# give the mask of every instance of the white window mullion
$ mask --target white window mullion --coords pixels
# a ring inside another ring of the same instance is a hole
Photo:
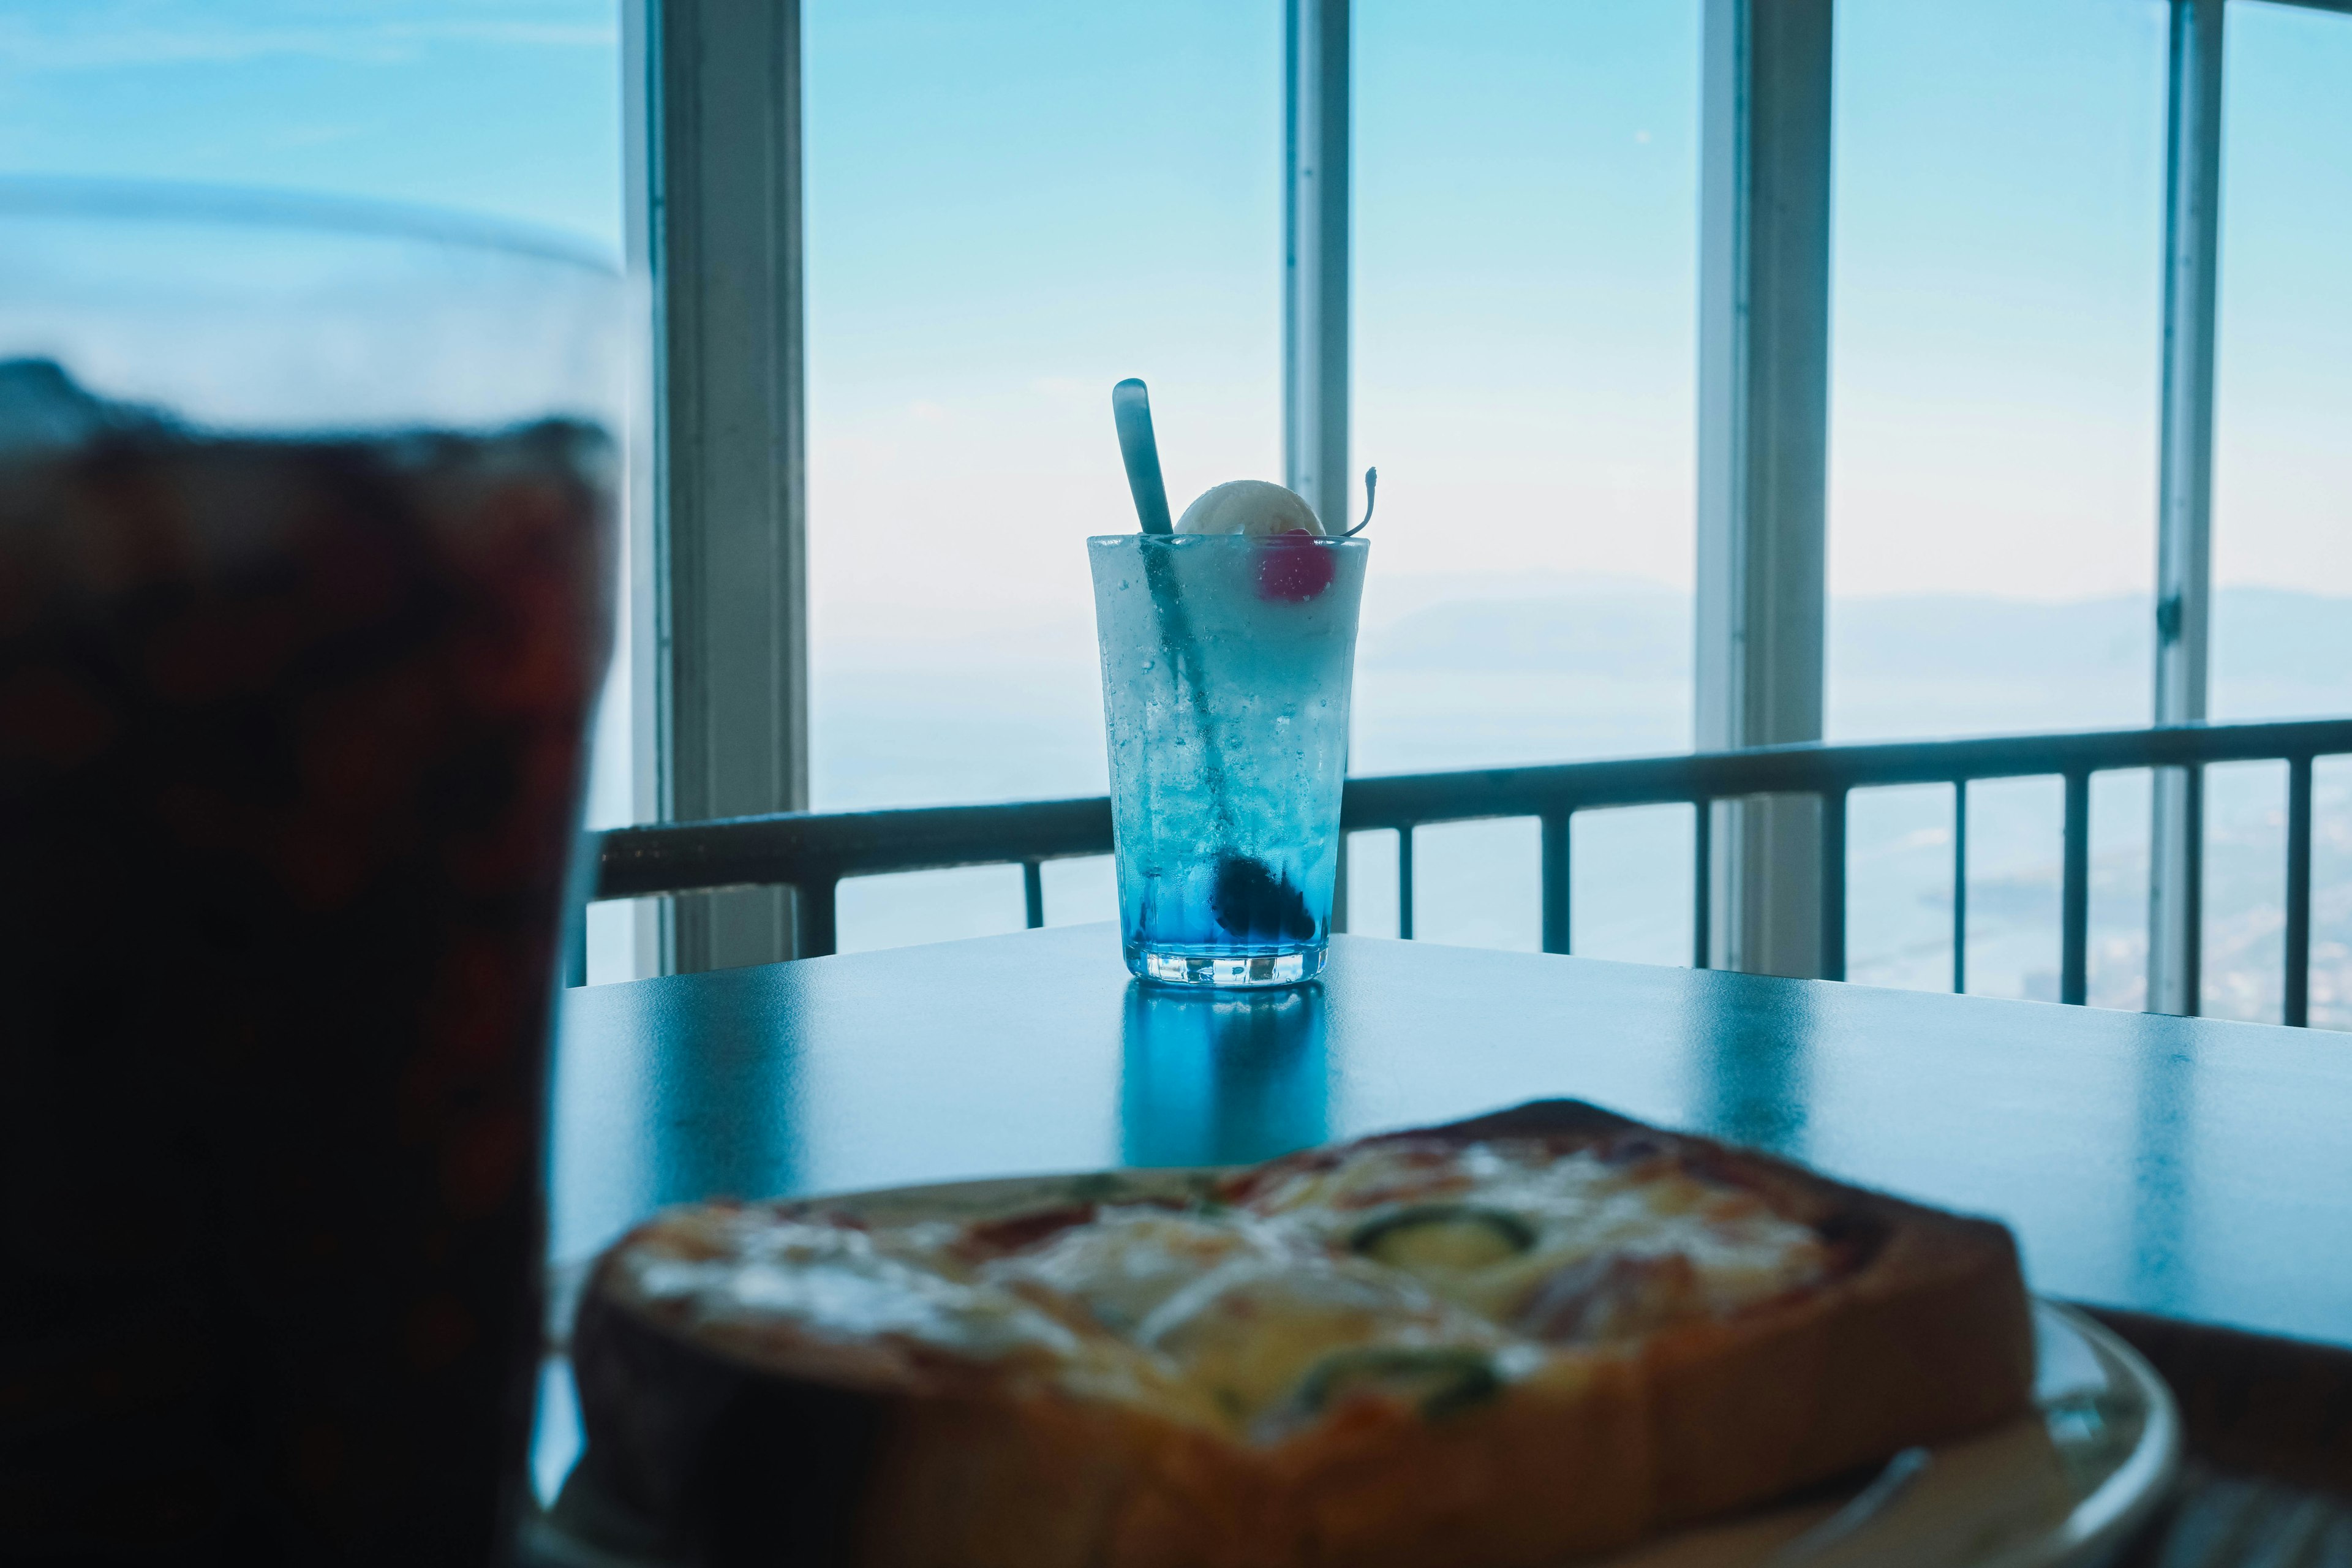
[[[1350,103],[1349,0],[1288,0],[1286,17],[1285,268],[1285,482],[1310,503],[1328,526],[1347,527],[1349,506],[1349,319]]]
[[[1311,505],[1327,527],[1344,530],[1350,521],[1349,409],[1351,158],[1350,0],[1286,0],[1285,110],[1284,427],[1285,483]],[[1348,929],[1348,853],[1343,835],[1330,922],[1334,932]]]
[[[2210,584],[2210,516],[2219,226],[2224,0],[2173,0],[2170,28],[2164,321],[2154,716],[2157,724],[2201,723],[2208,716],[2208,661]],[[2151,849],[2147,1006],[2150,1011],[2194,1016],[2200,1005],[2201,787],[2194,770],[2163,769],[2156,772]]]
[[[643,154],[630,238],[650,280],[653,355],[644,519],[636,625],[648,630],[638,664],[643,756],[656,818],[684,821],[805,808],[808,784],[800,23],[798,0],[641,0],[630,34],[644,68],[633,76],[645,95],[635,153]],[[781,960],[795,952],[791,894],[770,888],[672,900],[660,941],[664,970],[691,971]]]
[[[1831,164],[1832,0],[1706,0],[1703,43],[1697,561],[1695,741],[1702,752],[1822,739],[1823,725]],[[1711,827],[1709,960],[1718,966],[1799,977],[1835,972],[1822,944],[1819,805],[1810,796],[1718,803]]]

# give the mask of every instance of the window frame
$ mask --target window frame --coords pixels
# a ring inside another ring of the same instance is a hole
[[[648,341],[632,496],[633,646],[636,816],[663,822],[805,808],[808,771],[800,0],[624,0],[630,262],[645,287]],[[1821,738],[1824,623],[1830,71],[1835,0],[1705,0],[1696,742],[1709,749]],[[2154,723],[2196,723],[2206,718],[2222,56],[2228,0],[2168,0],[2170,10]],[[1286,479],[1324,511],[1349,493],[1351,0],[1285,0],[1284,424]],[[1720,805],[1714,847],[1715,950],[1737,967],[1820,973],[1817,819],[1800,810]],[[2201,859],[2198,775],[2178,769],[2159,777],[2151,859],[2149,1007],[2193,1015],[2199,1004],[2198,935],[2186,920]],[[638,945],[646,972],[671,972],[794,955],[790,894],[751,890],[667,900]],[[2273,1],[2352,16],[2352,0]]]

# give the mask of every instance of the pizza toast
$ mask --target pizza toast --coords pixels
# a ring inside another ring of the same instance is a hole
[[[1445,1126],[1387,1133],[1224,1172],[1126,1173],[757,1205],[704,1204],[659,1215],[604,1254],[584,1292],[572,1347],[588,1439],[579,1481],[633,1517],[660,1552],[692,1562],[903,1568],[1381,1568],[1443,1561],[1466,1568],[1539,1568],[1726,1511],[2021,1414],[2033,1377],[2030,1309],[2007,1230],[1831,1181],[1779,1158],[1650,1127],[1579,1101],[1551,1100]]]

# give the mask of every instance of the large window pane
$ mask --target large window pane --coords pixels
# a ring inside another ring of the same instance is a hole
[[[1689,745],[1699,33],[1696,0],[1472,0],[1436,7],[1411,0],[1360,0],[1355,10],[1355,461],[1382,474],[1356,685],[1354,765],[1359,773],[1464,766],[1687,749]],[[1482,827],[1426,833],[1419,842],[1420,935],[1433,940],[1534,946],[1533,910],[1517,894],[1536,884],[1531,833]],[[1577,939],[1601,952],[1643,942],[1659,914],[1631,900],[1604,857],[1578,879]]]
[[[2238,0],[2228,7],[2216,399],[2210,711],[2218,720],[2352,714],[2352,16]],[[2219,1016],[2277,1018],[2283,922],[2281,782],[2273,769],[2212,769],[2207,790],[2205,1007]],[[2352,993],[2352,966],[2344,957],[2341,889],[2326,879],[2326,855],[2348,827],[2341,789],[2316,791],[2315,833],[2323,871],[2316,880],[2311,1021],[2344,1026],[2340,998]]]
[[[2144,724],[2150,717],[2164,194],[2166,5],[2154,0],[1840,0],[1834,71],[1833,309],[1829,492],[1828,735],[1841,740]],[[2040,782],[1978,785],[1970,795],[1968,984],[1977,994],[2056,996],[2056,791]],[[1890,917],[1853,976],[1922,985],[1948,983],[1949,854],[1948,802],[1923,797],[1906,810],[1894,798],[1852,816],[1853,907]],[[2111,911],[2118,924],[2097,931],[2103,998],[2114,995],[2112,946],[2144,954],[2144,910]],[[2094,794],[2095,840],[2118,844],[2128,800],[2105,790]],[[2145,879],[2145,832],[2102,880]]]

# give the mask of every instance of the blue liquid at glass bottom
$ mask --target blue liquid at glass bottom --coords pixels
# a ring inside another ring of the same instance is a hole
[[[1091,539],[1124,944],[1130,971],[1163,984],[1237,987],[1298,984],[1322,969],[1339,848],[1339,813],[1347,757],[1349,693],[1366,547],[1360,541],[1269,542],[1235,536],[1117,536]]]

